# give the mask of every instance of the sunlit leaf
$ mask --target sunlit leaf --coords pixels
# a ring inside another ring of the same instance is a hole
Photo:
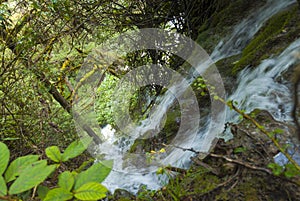
[[[65,189],[63,188],[56,188],[51,190],[47,193],[47,194],[44,200],[42,201],[64,201],[69,200],[73,198],[73,194]]]
[[[58,180],[59,178],[58,183],[59,187],[63,188],[68,191],[72,191],[71,190],[73,186],[75,181],[74,176],[71,172],[67,171],[64,172],[60,174]]]
[[[74,195],[77,199],[84,200],[98,200],[103,198],[106,197],[106,192],[108,191],[102,184],[95,182],[90,182],[83,185],[79,188],[76,190]]]
[[[7,193],[7,188],[6,183],[3,177],[0,175],[0,196],[5,196]]]
[[[55,162],[59,162],[63,159],[62,158],[59,148],[56,146],[50,146],[52,147],[47,147],[45,151],[48,158],[49,158],[53,161]]]
[[[82,143],[81,141],[75,141],[70,144],[66,149],[62,155],[62,161],[67,161],[72,158],[74,158],[78,156],[84,152],[86,150],[87,146],[91,141],[91,138],[89,142],[88,140],[87,144],[86,143]]]
[[[90,182],[96,182],[100,183],[107,177],[111,170],[113,163],[113,161],[103,161],[105,162],[95,164],[85,171],[82,172],[78,174],[75,180],[75,184],[74,188],[75,190],[82,186],[84,184]]]

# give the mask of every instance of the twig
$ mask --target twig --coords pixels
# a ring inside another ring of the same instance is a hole
[[[225,156],[211,153],[208,153],[209,156],[216,158],[221,158],[229,162],[238,164],[248,168],[251,169],[265,172],[269,174],[272,174],[271,170],[265,168],[254,166],[244,162],[237,160],[229,158]],[[204,153],[196,151],[192,148],[183,148],[175,145],[171,145],[173,146],[180,149],[184,151],[190,151],[197,154],[202,154]]]
[[[240,170],[238,169],[236,173],[234,174],[236,175],[234,175],[227,180],[222,183],[218,184],[216,187],[201,195],[202,196],[208,195],[210,193],[226,185],[232,181],[234,179],[240,174]],[[235,183],[232,185],[236,185]]]
[[[277,147],[279,151],[283,153],[288,160],[300,171],[300,166],[295,161],[290,154],[287,153],[285,149],[281,147],[281,146],[275,138],[275,137],[270,134],[272,133],[270,133],[262,126],[253,118],[239,109],[234,106],[233,101],[227,102],[220,98],[217,99],[227,105],[241,115],[246,119],[250,120],[256,127],[270,139],[272,140],[273,144]]]
[[[173,172],[177,172],[182,174],[186,174],[187,172],[187,170],[180,168],[169,166],[165,167],[165,169],[166,169]]]
[[[265,172],[269,174],[272,174],[272,171],[266,168],[259,167],[243,162],[238,160],[232,159],[228,157],[221,155],[210,153],[209,155],[212,157],[217,158],[221,158],[229,162],[237,164],[245,167],[251,169]]]
[[[33,194],[32,192],[31,200],[33,200],[36,194],[36,191],[38,186],[36,185],[33,189]]]
[[[203,167],[209,171],[216,175],[220,175],[220,172],[206,163],[205,163],[202,161],[197,157],[191,159],[195,164]]]

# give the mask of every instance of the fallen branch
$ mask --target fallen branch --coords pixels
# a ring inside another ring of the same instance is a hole
[[[266,168],[260,167],[255,166],[242,161],[237,160],[221,155],[210,153],[209,156],[216,158],[221,158],[229,162],[237,164],[253,170],[261,171],[265,172],[269,174],[272,174],[272,171]]]
[[[229,162],[238,164],[239,165],[243,166],[250,169],[261,171],[265,172],[269,174],[272,174],[272,171],[266,168],[259,167],[249,164],[245,162],[233,159],[230,158],[225,156],[212,153],[207,153],[207,155],[208,155],[215,158],[221,158]],[[189,151],[195,153],[199,155],[200,154],[205,154],[197,151],[192,148],[183,148],[175,145],[171,145],[173,146],[184,151]]]

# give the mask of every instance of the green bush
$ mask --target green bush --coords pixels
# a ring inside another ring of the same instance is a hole
[[[86,150],[86,146],[79,141],[75,141],[67,147],[63,153],[61,153],[59,148],[55,146],[48,147],[45,151],[47,157],[51,160],[53,164],[48,164],[47,160],[41,160],[39,155],[27,155],[18,158],[9,163],[10,152],[6,145],[2,142],[0,142],[0,200],[19,200],[32,198],[33,199],[39,199],[45,201],[59,200],[60,201],[70,200],[74,198],[78,200],[98,200],[106,197],[107,189],[101,183],[111,171],[112,161],[104,161],[101,163],[94,164],[84,171],[80,171],[86,167],[86,162],[76,171],[65,171],[61,172],[60,166],[65,162],[80,155]],[[43,184],[51,184],[51,189]],[[36,191],[38,195],[34,195]],[[89,139],[88,145],[91,141]]]

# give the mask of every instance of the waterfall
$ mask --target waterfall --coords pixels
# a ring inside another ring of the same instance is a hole
[[[275,79],[291,65],[296,59],[291,55],[300,46],[300,41],[296,41],[276,58],[266,60],[258,67],[253,71],[246,69],[240,73],[237,88],[229,98],[239,102],[239,107],[250,111],[255,108],[267,109],[279,120],[288,119],[288,113],[291,107],[288,103],[290,100],[288,88],[282,83],[275,82]],[[157,176],[155,170],[159,167],[154,165],[148,168],[147,171],[139,170],[135,167],[128,166],[123,172],[122,167],[123,158],[120,152],[129,149],[133,139],[121,139],[108,140],[99,150],[101,155],[104,151],[106,155],[112,155],[116,165],[103,184],[113,191],[118,188],[125,189],[136,194],[142,184],[151,189],[157,189],[166,183],[166,176]],[[275,14],[295,2],[295,0],[268,0],[266,5],[252,12],[252,14],[237,25],[236,25],[232,34],[220,41],[211,55],[212,60],[216,62],[220,60],[240,53],[250,40],[267,20]],[[140,126],[135,129],[137,133],[145,132],[159,126],[164,117],[164,112],[168,109],[175,99],[172,93],[167,92],[164,96],[158,99],[157,106],[150,117],[142,122]],[[190,163],[190,158],[193,154],[189,152],[184,152],[179,149],[175,149],[170,152],[166,162],[174,166],[186,168]],[[208,128],[204,128],[196,131],[191,128],[185,132],[198,133],[195,139],[185,139],[194,141],[193,146],[196,150],[201,150],[201,146],[205,146],[205,142],[201,141],[205,135],[208,135]],[[227,120],[235,120],[237,115],[228,110]],[[172,161],[173,157],[178,158],[180,155],[180,160],[176,161]],[[180,146],[185,147],[184,139]],[[265,85],[256,84],[263,82]],[[133,136],[138,136],[138,134],[133,134]],[[112,143],[117,141],[118,144]]]
[[[297,60],[296,56],[300,49],[300,39],[297,39],[278,56],[276,57],[267,59],[262,61],[261,64],[253,69],[246,68],[239,73],[238,77],[236,90],[229,96],[229,100],[233,100],[237,102],[237,107],[248,112],[252,112],[255,108],[269,111],[276,120],[281,121],[287,121],[291,120],[290,113],[291,115],[292,101],[291,92],[285,80],[281,79],[282,74],[288,70]],[[234,111],[227,111],[227,121],[238,122],[238,117]]]
[[[258,31],[265,22],[271,17],[275,14],[291,5],[291,4],[295,3],[295,0],[268,0],[265,5],[254,12],[235,27],[231,35],[220,41],[216,47],[210,57],[216,62],[224,58],[239,54],[244,47],[246,46],[249,41]]]

